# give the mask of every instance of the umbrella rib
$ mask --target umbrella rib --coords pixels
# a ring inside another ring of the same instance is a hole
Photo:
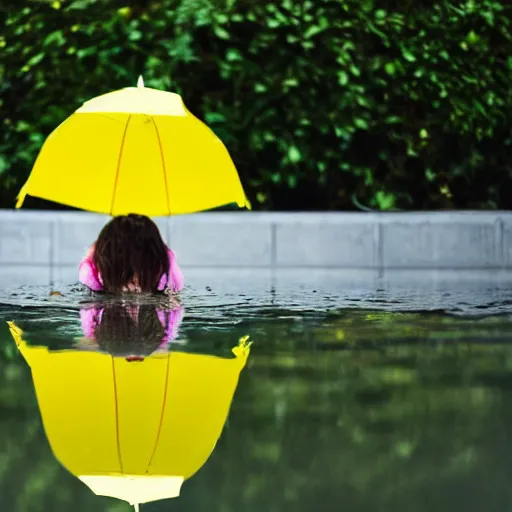
[[[128,126],[130,122],[132,116],[131,113],[128,117],[124,130],[121,142],[118,158],[115,178],[112,196],[112,200],[111,204],[110,215],[112,216],[114,205],[117,187],[120,170],[122,155],[124,147]]]
[[[120,472],[124,474],[124,470],[122,460],[120,444],[119,427],[119,413],[118,398],[117,387],[114,358],[111,356],[113,376],[114,394],[115,413],[116,423],[116,435],[117,445],[118,457],[120,468]]]
[[[155,121],[153,117],[150,117],[152,121],[154,126],[159,147],[164,178],[166,197],[167,202],[168,214],[171,215],[169,197],[169,192],[168,188],[167,175],[165,163],[163,149],[159,132]]]
[[[162,409],[158,431],[155,442],[155,445],[150,459],[147,468],[146,473],[149,473],[149,469],[153,461],[157,448],[161,433],[165,411],[167,404],[167,394],[169,377],[170,363],[170,354],[168,354],[167,359],[167,367],[165,383],[164,394],[163,400]]]

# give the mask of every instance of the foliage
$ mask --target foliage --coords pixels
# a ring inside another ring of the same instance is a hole
[[[0,112],[3,125],[0,147],[0,205],[11,206],[17,190],[26,178],[44,138],[83,101],[110,90],[134,84],[141,72],[148,86],[180,92],[190,110],[207,122],[229,147],[254,206],[263,209],[353,209],[353,200],[379,209],[467,207],[509,208],[512,204],[506,189],[510,174],[510,146],[512,50],[512,9],[506,0],[453,0],[392,2],[384,0],[128,0],[123,4],[109,0],[57,0],[46,2],[3,2],[5,25],[0,32]]]

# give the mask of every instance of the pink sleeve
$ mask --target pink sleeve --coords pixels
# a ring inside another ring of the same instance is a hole
[[[94,331],[98,324],[100,309],[93,307],[83,308],[80,309],[80,317],[82,329],[85,337],[90,339],[94,338]]]
[[[101,291],[103,288],[93,257],[94,251],[94,245],[88,251],[85,257],[81,261],[79,265],[79,281],[83,284],[89,288],[94,291]]]
[[[171,284],[171,287],[173,291],[177,292],[182,290],[184,286],[184,278],[181,270],[178,265],[177,260],[174,253],[171,249],[168,249],[169,258],[170,264],[169,272]]]
[[[162,276],[162,278],[159,284],[158,290],[164,290],[166,283],[173,292],[178,292],[182,290],[184,286],[184,280],[182,272],[178,265],[176,257],[174,253],[171,249],[168,249],[169,265],[169,269],[168,273],[169,277],[169,281],[167,284],[167,275]]]
[[[170,342],[174,341],[177,337],[179,328],[183,319],[184,314],[184,310],[183,306],[180,306],[171,310],[159,310],[157,313],[161,323],[166,329],[166,333],[162,341],[161,346],[165,345]]]

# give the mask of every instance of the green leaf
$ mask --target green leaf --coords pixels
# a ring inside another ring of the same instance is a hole
[[[229,48],[226,53],[226,60],[229,62],[240,61],[242,60],[242,56],[239,50],[235,48]]]
[[[31,133],[29,137],[29,140],[36,143],[38,145],[42,145],[43,141],[44,143],[44,138],[43,134],[35,132],[36,133]]]
[[[355,118],[354,120],[354,124],[357,128],[362,130],[366,130],[369,128],[369,124],[368,123],[365,119],[361,118]]]
[[[427,180],[427,181],[431,182],[435,181],[436,177],[436,174],[434,173],[432,169],[428,168],[425,171],[425,176]]]
[[[282,83],[285,88],[292,87],[296,87],[300,84],[299,83],[297,79],[292,77],[293,78],[288,78],[283,81]]]
[[[58,30],[51,33],[43,40],[43,44],[44,46],[48,46],[55,43],[55,44],[59,46],[63,46],[66,42],[64,35],[62,30]]]
[[[480,40],[480,36],[478,36],[472,29],[467,35],[466,40],[470,45],[474,45],[478,43]]]
[[[338,79],[338,81],[339,85],[344,86],[348,84],[349,78],[348,74],[344,71],[340,71],[337,73]]]
[[[313,25],[309,27],[308,28],[304,33],[304,34],[303,38],[308,39],[326,30],[331,26],[328,20],[324,17],[323,17],[319,19],[319,23]]]
[[[351,67],[350,65],[350,70],[353,75],[357,77],[359,77],[361,74],[360,70],[357,66],[353,65]]]
[[[38,64],[43,60],[44,56],[44,54],[43,53],[39,53],[30,58],[27,64],[30,67],[32,67]]]
[[[257,202],[261,204],[265,203],[267,198],[267,195],[261,192],[258,192],[256,196]]]
[[[414,62],[416,61],[416,57],[408,50],[404,48],[402,48],[402,54],[405,60],[406,60],[409,62]]]
[[[205,115],[205,121],[207,124],[211,124],[225,122],[226,120],[225,116],[222,114],[218,112],[207,112]]]
[[[141,31],[139,30],[132,30],[129,32],[128,39],[131,41],[137,41],[141,40],[143,35]]]
[[[224,40],[228,40],[230,39],[230,35],[228,31],[222,27],[218,26],[215,26],[214,28],[214,32],[216,36],[220,39]]]
[[[6,172],[8,168],[8,163],[6,157],[0,155],[0,175]]]
[[[88,1],[78,0],[72,2],[70,8],[81,9],[85,8],[90,2]],[[131,8],[127,6],[123,7],[122,7],[117,10],[118,15],[122,17],[129,17],[131,13]]]
[[[346,127],[336,126],[334,130],[337,137],[346,140],[344,141],[348,141],[351,139],[351,135],[349,131],[348,131]]]
[[[365,185],[367,186],[371,186],[373,185],[375,180],[374,181],[373,171],[370,169],[365,169],[364,173],[365,179]]]
[[[296,163],[300,161],[302,157],[302,155],[300,151],[297,147],[293,145],[289,147],[288,152],[288,158],[291,163]]]
[[[375,34],[381,39],[385,46],[389,46],[389,39],[388,35],[381,30],[378,29],[373,23],[369,22],[367,24],[368,31],[369,30]]]
[[[17,122],[16,127],[16,131],[19,132],[26,132],[31,130],[31,128],[30,124],[25,121],[21,120]]]
[[[371,108],[371,104],[370,103],[366,97],[361,95],[357,95],[356,100],[357,104],[364,108],[370,109]]]
[[[485,117],[487,117],[488,113],[486,109],[482,104],[480,101],[474,100],[473,103],[474,107]]]
[[[385,120],[386,124],[398,124],[402,122],[403,122],[402,118],[398,116],[388,116]]]
[[[293,189],[296,188],[297,184],[297,177],[294,175],[288,175],[287,180],[287,181],[289,188]]]
[[[385,64],[384,68],[387,74],[394,76],[396,71],[395,63],[389,62]]]
[[[78,58],[81,59],[95,54],[96,52],[96,48],[94,47],[89,47],[91,48],[86,48],[78,50],[76,53]]]
[[[66,8],[69,10],[84,10],[91,7],[97,0],[74,0],[68,4],[66,2]],[[126,7],[118,9],[117,13],[122,16],[127,16],[131,13],[131,9],[129,7]]]
[[[220,24],[223,24],[228,23],[229,19],[227,15],[223,13],[217,13],[215,17],[216,21]]]
[[[375,196],[375,200],[380,210],[389,210],[395,208],[395,195],[391,194],[378,190]]]

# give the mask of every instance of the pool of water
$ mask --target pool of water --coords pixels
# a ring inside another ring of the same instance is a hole
[[[21,512],[110,511],[134,510],[123,498],[141,501],[155,496],[180,495],[140,505],[140,511],[311,511],[502,511],[512,508],[512,277],[506,273],[424,273],[282,272],[261,280],[253,273],[235,271],[222,275],[196,274],[178,303],[155,299],[99,300],[75,285],[46,288],[23,287],[0,292],[0,510]],[[107,310],[122,316],[108,328],[91,336],[91,324],[107,326]],[[125,320],[140,318],[143,310],[153,319],[135,330]]]

